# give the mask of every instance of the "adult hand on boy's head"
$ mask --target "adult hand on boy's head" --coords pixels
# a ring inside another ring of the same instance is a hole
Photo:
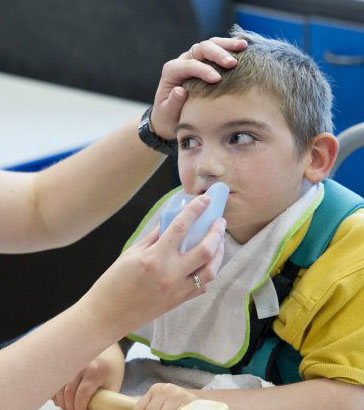
[[[187,95],[182,85],[185,80],[192,77],[199,78],[209,83],[214,83],[219,81],[221,77],[212,67],[202,62],[204,60],[208,60],[216,63],[225,68],[233,68],[236,64],[236,59],[232,57],[228,51],[239,51],[244,50],[247,46],[247,41],[234,38],[221,38],[216,37],[195,44],[186,52],[181,55],[177,58],[166,63],[163,68],[159,85],[156,94],[151,119],[152,125],[156,134],[166,139],[176,139],[175,131],[179,118],[182,107]]]

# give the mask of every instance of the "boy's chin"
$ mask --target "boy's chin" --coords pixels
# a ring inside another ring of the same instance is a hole
[[[228,211],[225,211],[224,215],[223,216],[227,223],[226,228],[226,230],[243,228],[244,225],[240,217],[239,219],[230,214],[230,216]]]

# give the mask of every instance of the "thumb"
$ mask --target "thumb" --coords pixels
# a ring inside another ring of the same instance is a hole
[[[182,87],[175,87],[171,92],[166,102],[168,113],[169,118],[171,118],[176,121],[178,121],[183,105],[185,102],[187,97],[187,93],[185,89]]]

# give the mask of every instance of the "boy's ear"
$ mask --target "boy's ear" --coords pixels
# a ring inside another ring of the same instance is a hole
[[[305,170],[305,175],[306,179],[313,183],[317,183],[323,180],[329,175],[330,171],[334,164],[338,153],[339,144],[337,138],[330,133],[323,133],[318,135],[314,138],[313,143],[308,153],[308,158],[309,162]]]

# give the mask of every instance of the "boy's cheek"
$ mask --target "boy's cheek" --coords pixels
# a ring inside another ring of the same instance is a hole
[[[179,167],[179,176],[182,184],[186,193],[191,194],[194,192],[191,192],[193,187],[193,173],[190,169],[182,167]]]

